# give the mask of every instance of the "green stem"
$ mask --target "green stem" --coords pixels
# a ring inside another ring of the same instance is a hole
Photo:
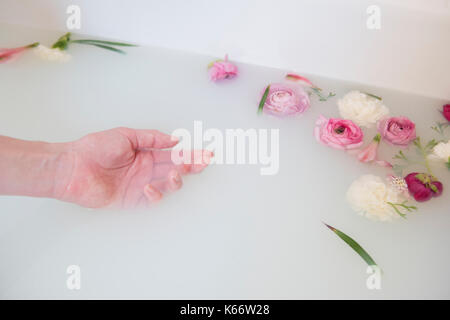
[[[312,87],[313,92],[319,97],[319,101],[326,101],[330,98],[336,95],[335,93],[331,92],[330,91],[327,97],[326,97],[321,93],[322,89],[316,87]]]
[[[401,213],[399,209],[397,208],[396,204],[389,202],[386,203],[389,204],[395,211],[395,212],[403,218],[406,219],[406,214]]]
[[[406,205],[407,200],[402,203],[398,203],[386,202],[388,204],[394,209],[397,214],[406,219],[406,214],[403,214],[398,207],[400,207],[406,210],[406,211],[411,212],[418,209],[414,206],[410,206]]]
[[[33,43],[31,44],[26,46],[26,48],[32,48],[36,47],[41,43],[38,42]]]
[[[424,158],[424,164],[428,172],[431,176],[435,176],[433,174],[430,166],[426,155],[423,151],[422,149],[422,154]]]
[[[419,136],[414,142],[414,143],[419,150],[424,160],[424,162],[423,163],[426,168],[429,175],[433,176],[433,174],[427,158],[427,154],[421,142]]]

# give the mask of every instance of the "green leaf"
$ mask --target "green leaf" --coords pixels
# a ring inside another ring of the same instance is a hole
[[[55,49],[66,50],[68,47],[68,42],[66,41],[58,41],[54,44],[53,44],[52,48]]]
[[[362,92],[369,96],[378,100],[382,101],[382,98],[373,94],[365,92]]]
[[[79,43],[82,44],[90,45],[95,46],[104,49],[119,53],[124,54],[126,54],[126,52],[122,50],[112,47],[104,45],[91,43]]]
[[[270,89],[270,85],[268,85],[265,90],[260,102],[259,105],[258,109],[258,113],[261,114],[263,110],[263,108],[267,99],[267,97],[269,93]]]
[[[357,242],[347,235],[339,230],[325,223],[324,224],[337,235],[353,249],[369,266],[373,266],[373,265],[377,266],[376,262],[371,257]]]
[[[407,161],[407,159],[403,152],[401,150],[392,158],[396,159],[403,160]]]
[[[429,184],[429,186],[433,192],[438,193],[439,191],[437,187],[433,184]]]
[[[214,61],[213,61],[209,63],[207,67],[208,69],[212,67],[213,67],[213,66],[216,62],[220,62],[224,60],[219,59]]]
[[[381,140],[381,134],[378,133],[378,135],[377,133],[373,139],[373,141],[378,142],[382,141]]]
[[[86,39],[81,39],[79,40],[73,40],[70,42],[77,43],[96,44],[100,44],[112,46],[121,46],[132,47],[136,47],[137,45],[119,42],[107,41],[100,40]]]
[[[433,139],[429,141],[426,146],[427,152],[429,152],[439,143],[434,139]]]

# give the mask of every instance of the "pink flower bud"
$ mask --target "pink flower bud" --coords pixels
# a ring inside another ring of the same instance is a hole
[[[3,49],[0,48],[0,63],[4,63],[8,61],[11,61],[19,56],[21,53],[30,48],[36,47],[39,43],[33,43],[33,44],[17,48]]]
[[[290,73],[288,73],[285,77],[286,80],[292,81],[300,84],[306,87],[317,88],[310,80],[302,76],[296,74]]]
[[[443,106],[443,114],[446,119],[446,120],[450,122],[450,104],[447,104]]]
[[[359,161],[367,163],[367,162],[371,162],[377,159],[377,155],[379,144],[381,139],[379,134],[377,134],[368,146],[361,151],[358,155],[358,159]]]
[[[229,62],[228,61],[228,56],[226,55],[224,60],[219,60],[214,62],[209,65],[208,73],[211,81],[215,81],[232,78],[238,75],[238,68],[233,64]]]

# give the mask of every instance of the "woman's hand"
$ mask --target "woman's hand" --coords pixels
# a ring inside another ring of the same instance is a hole
[[[127,128],[118,128],[110,130],[90,134],[74,142],[62,143],[31,142],[0,136],[0,194],[50,197],[92,208],[108,207],[119,208],[131,208],[148,205],[160,200],[164,193],[178,190],[182,185],[182,175],[200,172],[207,166],[212,155],[209,151],[192,151],[189,163],[175,164],[171,158],[171,150],[165,150],[177,145],[178,139],[155,130],[138,130]]]
[[[178,143],[178,139],[155,130],[138,130],[127,128],[117,128],[111,130],[90,134],[71,144],[71,150],[73,165],[72,173],[65,188],[58,197],[62,200],[73,202],[86,207],[111,207],[130,208],[150,204],[158,201],[162,198],[164,193],[176,191],[182,187],[182,175],[201,172],[209,163],[212,153],[208,151],[192,152],[191,164],[182,164],[176,165],[171,159],[171,150],[163,150],[172,147]]]

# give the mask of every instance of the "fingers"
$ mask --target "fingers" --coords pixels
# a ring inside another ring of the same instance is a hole
[[[188,164],[192,163],[199,164],[209,164],[210,161],[214,154],[212,151],[206,150],[177,150],[174,149],[170,150],[156,150],[152,151],[153,157],[155,163],[165,162],[170,163],[174,163],[174,162],[178,163],[182,162]]]
[[[163,196],[161,192],[150,184],[147,184],[144,188],[144,194],[149,203],[155,203],[162,199]]]
[[[166,177],[168,173],[172,170],[176,170],[182,175],[193,173],[198,173],[202,171],[207,167],[210,162],[212,156],[213,156],[212,152],[204,150],[195,150],[197,151],[192,151],[188,158],[187,163],[176,164],[172,162],[171,157],[171,151],[157,151],[153,152],[155,164],[154,169],[154,178],[159,179]]]
[[[119,129],[128,136],[133,144],[134,149],[152,149],[150,148],[159,149],[172,148],[179,142],[178,138],[161,132],[157,130],[136,129],[124,128]]]
[[[171,170],[165,179],[155,180],[151,184],[147,184],[144,188],[144,194],[147,200],[148,204],[156,203],[162,199],[164,193],[177,191],[181,188],[183,184],[181,176],[177,170]]]
[[[151,184],[153,186],[159,190],[163,193],[167,193],[176,191],[180,189],[182,187],[183,183],[182,178],[179,172],[175,170],[173,170],[169,172],[169,173],[165,178],[152,181]]]
[[[172,153],[172,150],[154,150],[152,151],[153,159],[154,163],[172,163],[171,157]]]

